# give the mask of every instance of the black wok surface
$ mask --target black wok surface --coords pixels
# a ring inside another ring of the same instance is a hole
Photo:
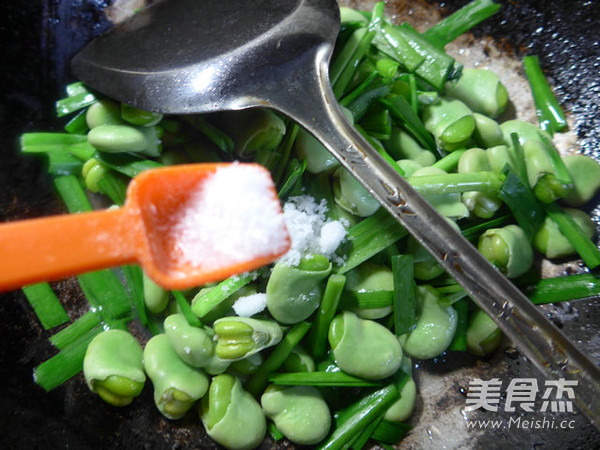
[[[153,408],[150,384],[132,406],[116,410],[89,393],[81,375],[48,394],[32,382],[32,369],[54,353],[46,338],[51,335],[40,327],[22,293],[15,292],[0,295],[0,448],[158,448],[217,448],[205,440],[195,412],[180,421],[168,422]],[[85,42],[108,26],[101,9],[111,2],[96,0],[34,0],[27,2],[17,0],[0,2],[0,52],[2,63],[0,74],[0,221],[47,215],[64,211],[53,193],[40,161],[17,155],[16,138],[24,131],[60,129],[62,122],[54,119],[53,102],[63,95],[62,87],[71,79],[68,68],[70,58]],[[575,117],[575,130],[586,153],[600,156],[600,2],[593,0],[578,0],[567,2],[536,0],[502,0],[503,8],[497,16],[475,30],[475,36],[490,35],[510,52],[538,55],[563,104]],[[521,448],[591,449],[600,447],[600,435],[579,415],[575,415],[577,429],[564,431],[529,430]],[[599,331],[598,298],[575,305],[580,315],[575,324],[565,324],[565,332],[589,351],[598,362],[600,355],[595,348],[585,346]],[[527,362],[509,358],[501,351],[495,362],[477,365],[481,378],[493,378],[499,364],[504,364],[510,373],[528,374]],[[82,313],[85,306],[73,281],[54,283],[74,320]],[[506,448],[515,446],[506,431],[473,436],[470,448]],[[467,1],[451,1],[440,3],[446,13],[453,11]],[[454,368],[440,369],[434,365],[430,369],[446,375]],[[440,417],[446,405],[441,399],[438,405]],[[476,365],[471,359],[466,364]]]

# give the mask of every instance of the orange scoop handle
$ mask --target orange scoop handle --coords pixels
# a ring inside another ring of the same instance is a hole
[[[133,262],[137,260],[136,251],[138,247],[141,224],[138,217],[126,208],[100,211],[11,222],[0,225],[0,292],[13,289],[36,282],[54,280],[79,273]]]

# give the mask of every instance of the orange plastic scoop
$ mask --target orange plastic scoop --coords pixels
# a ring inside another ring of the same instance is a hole
[[[131,263],[139,263],[152,279],[167,289],[184,289],[223,279],[234,274],[255,269],[272,261],[290,249],[290,241],[270,174],[264,167],[255,164],[218,163],[173,166],[144,172],[132,180],[129,186],[125,205],[118,209],[51,217],[6,223],[0,226],[0,290],[14,289],[35,282],[52,280],[88,271]]]

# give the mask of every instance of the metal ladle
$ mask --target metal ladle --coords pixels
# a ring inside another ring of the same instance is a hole
[[[173,114],[202,113],[262,106],[276,109],[294,119],[318,138],[371,193],[439,262],[499,326],[523,354],[527,357],[550,379],[566,378],[577,381],[574,401],[593,424],[600,429],[600,370],[552,324],[537,307],[533,304],[430,206],[366,141],[344,118],[333,95],[328,78],[328,64],[339,28],[339,9],[336,0],[163,0],[147,8],[92,42],[75,57],[72,64],[74,74],[91,87],[108,96],[142,109]]]

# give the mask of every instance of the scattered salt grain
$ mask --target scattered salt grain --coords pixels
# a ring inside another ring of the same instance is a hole
[[[290,197],[283,207],[283,215],[291,240],[291,249],[277,261],[293,266],[298,265],[302,257],[309,253],[320,254],[336,262],[341,259],[334,254],[346,235],[347,223],[341,221],[328,219],[326,215],[328,210],[327,203],[324,199],[318,203],[312,196],[305,195]]]
[[[267,298],[265,293],[258,293],[247,296],[239,297],[233,305],[233,309],[236,314],[241,317],[250,317],[262,311],[266,308]]]
[[[190,196],[170,230],[175,242],[175,250],[182,261],[197,267],[205,266],[220,267],[260,257],[280,253],[287,247],[287,235],[279,201],[273,193],[273,182],[268,172],[260,166],[237,163],[219,168],[207,179],[199,183],[198,189]]]

